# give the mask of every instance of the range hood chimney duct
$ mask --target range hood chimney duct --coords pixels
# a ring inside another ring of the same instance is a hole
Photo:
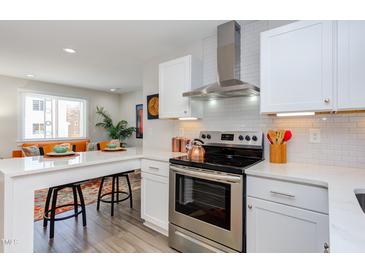
[[[184,97],[190,97],[194,99],[204,100],[236,97],[258,95],[260,90],[259,88],[255,86],[240,80],[241,64],[241,42],[240,25],[235,21],[231,21],[218,26],[217,31],[217,82],[194,90],[182,93]]]

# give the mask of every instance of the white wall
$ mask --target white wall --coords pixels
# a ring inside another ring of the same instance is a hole
[[[132,92],[124,93],[120,95],[120,119],[118,120],[125,120],[128,122],[129,126],[131,126],[135,127],[136,125],[136,105],[138,104],[142,104],[143,102],[143,95],[142,91],[138,91],[140,92]],[[142,139],[137,139],[135,136],[135,132],[131,137],[126,140],[127,146],[132,147],[141,147],[143,143]],[[144,106],[144,112],[145,110],[145,104]]]
[[[36,93],[45,93],[49,94],[85,98],[88,102],[88,126],[89,136],[91,139],[96,141],[105,139],[106,137],[105,131],[94,127],[96,119],[95,114],[96,105],[103,106],[111,114],[112,118],[116,120],[120,118],[119,101],[120,95],[104,92],[68,86],[35,81],[26,80],[18,78],[4,76],[0,76],[0,157],[10,157],[12,150],[17,149],[17,141],[20,137],[18,134],[18,126],[20,122],[18,104],[19,93],[18,89],[24,89],[33,91]]]

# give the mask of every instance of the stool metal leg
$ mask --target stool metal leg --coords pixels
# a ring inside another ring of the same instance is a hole
[[[72,186],[73,195],[74,201],[74,208],[75,218],[77,218],[78,214],[77,216],[78,210],[78,202],[76,188],[77,188],[76,186]]]
[[[100,198],[102,191],[103,186],[105,178],[104,176],[101,181],[98,194],[97,203],[97,210],[101,209],[100,208],[100,202],[101,196]]]
[[[116,190],[116,196],[117,196],[116,200],[119,201],[119,176],[117,175]]]
[[[126,176],[129,192],[130,200],[130,208],[133,208],[133,199],[131,186],[128,174]]]
[[[47,227],[48,222],[47,218],[44,217],[48,217],[48,215],[47,211],[49,210],[49,206],[50,202],[52,196],[53,188],[49,188],[46,199],[44,210],[43,227]]]
[[[82,192],[81,186],[79,185],[76,186],[79,196],[80,200],[80,201],[82,212],[83,226],[86,226],[86,211],[84,199]]]
[[[54,189],[53,193],[51,209],[50,227],[50,238],[53,239],[54,237],[54,230],[55,220],[56,207],[58,191],[57,189]]]
[[[113,176],[112,185],[111,201],[111,216],[114,216],[114,204],[115,188],[116,180],[117,176]]]

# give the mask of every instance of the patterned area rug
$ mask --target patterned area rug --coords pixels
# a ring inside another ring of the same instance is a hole
[[[95,179],[81,185],[82,190],[86,206],[97,202],[97,196],[101,180],[102,179]],[[44,189],[35,191],[35,193],[34,221],[38,221],[43,219],[44,210],[48,189]],[[73,203],[73,196],[71,188],[66,188],[58,192],[57,206],[58,205]],[[131,183],[132,191],[140,189],[140,173],[133,173],[129,175],[129,177]],[[110,177],[105,180],[102,193],[111,192],[111,183],[112,179]],[[120,177],[119,182],[120,190],[128,192],[128,188],[125,177]],[[64,207],[56,210],[56,215],[70,210],[74,210],[72,206],[68,207]]]

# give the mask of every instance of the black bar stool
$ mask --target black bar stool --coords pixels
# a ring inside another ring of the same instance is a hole
[[[86,225],[86,211],[84,199],[81,188],[80,183],[73,183],[65,185],[54,187],[49,188],[47,195],[45,206],[43,222],[43,227],[47,227],[48,221],[50,222],[50,239],[54,238],[54,231],[55,221],[60,221],[72,218],[74,217],[77,218],[79,214],[82,214],[82,219],[84,228]],[[65,188],[72,188],[74,202],[66,204],[61,205],[57,205],[58,192]],[[70,214],[66,216],[57,218],[55,217],[56,209],[62,208],[69,206],[74,206],[74,214]],[[78,203],[78,197],[79,195],[80,203]],[[51,209],[48,208],[51,203]],[[79,207],[82,209],[79,212]]]
[[[97,205],[97,210],[101,209],[100,208],[100,202],[109,203],[111,204],[111,216],[114,216],[114,204],[117,203],[130,199],[130,208],[133,208],[133,199],[131,186],[128,174],[132,172],[134,172],[134,169],[133,171],[129,171],[117,174],[113,174],[108,176],[104,176],[101,181],[98,194]],[[102,194],[102,191],[105,180],[105,179],[109,177],[112,177],[112,191],[107,193]],[[123,177],[126,178],[128,187],[128,193],[124,191],[119,191],[119,177]],[[121,199],[119,199],[119,194],[123,194],[128,196]],[[106,196],[111,196],[111,200],[102,199],[102,198]],[[97,150],[101,150],[101,148],[100,143],[97,143]]]
[[[86,226],[86,211],[84,199],[80,185],[81,181],[76,183],[72,183],[60,186],[54,187],[49,188],[47,195],[44,212],[43,221],[43,227],[47,227],[49,220],[50,224],[50,239],[54,238],[54,229],[55,221],[59,221],[69,219],[74,217],[77,218],[79,214],[82,214],[83,226]],[[65,188],[72,188],[73,196],[73,203],[65,204],[57,206],[57,202],[58,192]],[[68,215],[63,217],[55,218],[56,213],[56,209],[66,207],[68,206],[74,206],[74,214]],[[43,147],[40,147],[40,155],[44,155]],[[75,145],[72,145],[72,150],[75,151],[76,147]],[[78,203],[78,197],[79,195],[80,203]],[[79,207],[81,207],[81,211],[79,211]],[[51,210],[49,207],[51,203]]]
[[[111,216],[114,216],[114,204],[117,203],[130,199],[130,208],[133,208],[133,198],[131,186],[128,174],[134,171],[127,171],[129,172],[125,172],[108,176],[103,177],[101,181],[98,194],[97,205],[97,210],[101,209],[100,208],[100,202],[109,203],[111,204]],[[102,194],[102,191],[105,180],[105,179],[109,177],[112,177],[112,191],[107,193]],[[128,187],[128,192],[119,190],[119,178],[122,177],[126,178],[127,183]],[[107,197],[105,196],[111,196],[110,200],[103,199],[103,197]],[[127,195],[123,198],[119,199],[120,194]]]

